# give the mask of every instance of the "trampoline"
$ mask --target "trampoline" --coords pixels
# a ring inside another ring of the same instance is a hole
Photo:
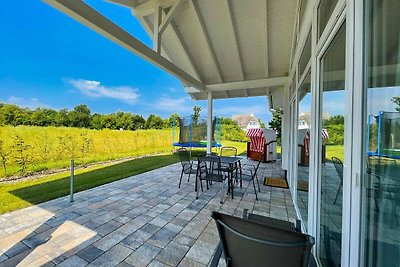
[[[400,159],[400,112],[389,112],[381,111],[376,115],[368,115],[368,134],[367,155],[371,157],[372,156],[388,158],[395,159]]]
[[[192,115],[190,116],[182,117],[178,117],[179,125],[179,141],[177,142],[174,141],[175,127],[176,123],[174,123],[173,132],[173,146],[179,147],[192,148],[207,148],[207,117],[200,117],[196,118]],[[222,146],[219,142],[221,135],[221,126],[218,117],[213,117],[212,126],[212,133],[213,131],[212,139],[212,147],[217,147],[217,148]]]

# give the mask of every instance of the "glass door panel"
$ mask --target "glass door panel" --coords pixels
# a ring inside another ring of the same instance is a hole
[[[342,206],[343,174],[344,150],[344,131],[346,91],[345,90],[345,25],[342,25],[321,59],[321,82],[320,86],[322,91],[320,107],[321,111],[320,118],[322,128],[320,133],[322,142],[319,148],[321,157],[320,164],[321,174],[320,183],[321,187],[320,218],[320,253],[319,257],[323,266],[339,266],[341,259]]]
[[[308,220],[308,202],[309,174],[309,147],[310,141],[311,119],[311,73],[309,72],[298,90],[298,98],[299,108],[297,135],[298,163],[297,186],[297,203],[302,219],[304,226],[307,226]]]
[[[364,155],[365,170],[363,183],[364,193],[362,204],[364,217],[362,221],[364,232],[363,239],[365,244],[364,249],[364,266],[383,267],[399,266],[400,260],[400,17],[398,13],[400,9],[400,1],[380,0],[365,0],[366,12],[365,16],[366,56],[366,101],[364,126],[366,151]]]

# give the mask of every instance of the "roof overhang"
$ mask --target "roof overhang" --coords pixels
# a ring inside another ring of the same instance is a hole
[[[283,89],[288,82],[289,66],[297,6],[297,1],[289,0],[257,0],[241,1],[219,0],[106,0],[131,9],[134,16],[138,19],[153,41],[154,47],[150,48],[82,1],[78,0],[43,0],[46,2],[85,25],[124,47],[146,60],[177,77],[181,81],[187,93],[194,99],[207,99],[207,93],[212,92],[213,98],[218,99],[239,97],[266,96],[273,99],[274,105],[283,102]]]

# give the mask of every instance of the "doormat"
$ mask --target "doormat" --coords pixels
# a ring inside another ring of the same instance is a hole
[[[300,180],[299,178],[297,185],[297,190],[301,191],[308,192],[308,181],[306,180]]]
[[[289,187],[286,179],[282,177],[277,178],[275,177],[265,177],[264,181],[264,185],[274,187],[283,188],[288,189]]]

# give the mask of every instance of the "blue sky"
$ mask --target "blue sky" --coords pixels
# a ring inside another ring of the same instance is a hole
[[[24,0],[16,1],[4,1],[0,10],[0,101],[31,108],[44,107],[56,109],[67,108],[71,109],[78,104],[87,104],[93,113],[110,113],[118,111],[126,111],[147,116],[152,113],[165,117],[176,112],[182,115],[192,114],[192,106],[197,105],[203,108],[203,115],[206,114],[207,101],[191,101],[177,79],[75,21],[57,10],[40,1]],[[265,122],[270,120],[266,97],[244,98],[214,101],[214,113],[219,116],[231,117],[232,114],[253,113]],[[152,46],[151,41],[138,21],[131,15],[130,10],[104,1],[91,0],[86,2],[104,14],[146,44]]]

